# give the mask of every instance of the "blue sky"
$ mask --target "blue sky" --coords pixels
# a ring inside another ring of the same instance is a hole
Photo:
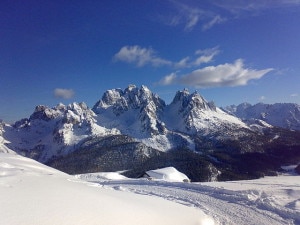
[[[300,0],[256,0],[252,1],[234,0],[223,1],[219,0],[204,1],[196,0],[130,0],[72,1],[38,0],[19,1],[1,0],[0,5],[0,118],[9,123],[29,116],[37,105],[43,104],[51,107],[60,102],[65,104],[84,101],[91,107],[101,98],[105,90],[115,88],[126,88],[129,84],[146,85],[169,104],[178,89],[188,88],[191,92],[197,90],[209,101],[214,100],[217,106],[223,106],[245,102],[253,103],[300,102]]]

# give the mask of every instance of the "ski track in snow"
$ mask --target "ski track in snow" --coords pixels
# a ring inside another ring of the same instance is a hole
[[[296,211],[285,208],[273,202],[271,196],[266,196],[263,191],[259,192],[255,190],[251,191],[232,191],[200,184],[196,184],[174,183],[158,181],[136,180],[106,180],[102,181],[94,181],[99,187],[121,191],[133,192],[133,193],[160,197],[172,201],[185,205],[201,209],[205,213],[213,218],[218,225],[229,225],[233,224],[246,225],[265,225],[300,224],[300,213]]]

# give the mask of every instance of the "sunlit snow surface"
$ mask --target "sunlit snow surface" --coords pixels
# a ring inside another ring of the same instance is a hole
[[[276,177],[268,177],[256,180],[223,182],[197,183],[167,182],[162,180],[130,179],[115,173],[100,173],[71,176],[48,167],[29,159],[17,155],[10,151],[10,153],[0,153],[0,212],[1,224],[17,225],[22,224],[29,225],[52,224],[90,224],[105,225],[142,224],[169,225],[196,224],[209,225],[220,224],[257,225],[300,224],[300,176],[294,175],[283,175]],[[1,152],[7,152],[6,148]],[[164,170],[165,174],[169,170]]]
[[[193,207],[189,207],[160,198],[156,198],[148,195],[144,196],[132,193],[116,191],[123,189],[109,190],[101,185],[87,182],[68,175],[43,165],[33,160],[25,158],[15,154],[7,153],[0,153],[0,224],[7,225],[80,225],[93,225],[139,225],[143,224],[168,225],[196,224],[203,225],[214,225],[213,220],[204,214],[203,211]]]
[[[275,177],[266,177],[261,179],[240,181],[222,182],[194,183],[170,182],[160,180],[134,179],[122,178],[118,180],[116,175],[111,175],[112,179],[107,179],[108,174],[103,175],[97,173],[95,174],[87,174],[77,175],[77,177],[97,184],[106,189],[112,189],[124,192],[131,192],[139,194],[158,197],[172,201],[201,210],[214,219],[215,224],[230,225],[230,224],[247,225],[268,225],[291,224],[300,225],[300,175],[285,174]]]

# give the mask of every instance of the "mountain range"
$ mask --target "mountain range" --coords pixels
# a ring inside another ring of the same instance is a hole
[[[133,84],[124,89],[114,89],[106,91],[100,100],[90,109],[85,103],[74,103],[67,105],[59,104],[52,108],[41,105],[37,106],[30,118],[22,119],[11,125],[1,122],[0,129],[1,143],[21,154],[69,173],[79,173],[109,171],[125,171],[127,176],[138,177],[148,170],[169,166],[173,166],[189,176],[194,181],[224,180],[235,179],[254,178],[269,174],[275,174],[279,169],[281,164],[290,163],[298,163],[300,159],[300,120],[299,105],[294,104],[254,105],[244,104],[222,108],[216,107],[214,103],[206,101],[198,92],[191,93],[186,89],[177,92],[172,102],[168,104],[156,94],[152,93],[146,86],[137,87]]]
[[[264,121],[274,126],[295,130],[300,130],[300,105],[292,103],[284,103],[268,104],[260,103],[253,105],[246,103],[241,103],[243,104],[227,106],[222,109],[230,114],[234,115],[240,118],[245,121],[250,121],[254,119]]]

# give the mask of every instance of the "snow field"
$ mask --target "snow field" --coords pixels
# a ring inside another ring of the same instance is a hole
[[[214,225],[214,221],[200,210],[195,208],[188,207],[160,198],[156,198],[148,195],[144,196],[122,191],[117,191],[103,188],[99,185],[86,182],[43,165],[33,160],[16,155],[5,153],[0,153],[0,194],[1,198],[0,205],[0,212],[1,224],[18,225],[57,225],[74,225],[79,224],[96,225],[138,225],[142,224],[149,225],[153,224],[158,225],[180,225],[185,224]]]
[[[183,180],[184,174],[177,173],[173,168],[166,168],[155,171],[154,180],[150,181],[146,179],[129,179],[117,173],[100,173],[71,176],[41,164],[35,161],[18,155],[0,143],[0,216],[1,220],[0,224],[23,225],[89,224],[105,225],[142,224],[169,225],[195,224],[206,225],[258,225],[277,225],[281,224],[294,225],[300,225],[300,182],[299,175],[288,173],[275,177],[270,177],[254,180],[223,182],[193,183],[173,182]],[[290,171],[292,167],[284,168]]]
[[[300,181],[299,176],[293,175],[284,175],[276,177],[268,177],[256,180],[224,182],[194,183],[170,182],[154,180],[150,181],[145,179],[136,179],[108,180],[100,176],[98,178],[91,174],[77,175],[82,179],[88,180],[96,183],[105,189],[112,189],[124,192],[131,192],[144,195],[154,196],[176,202],[191,207],[199,209],[214,219],[215,224],[230,225],[238,224],[239,225],[279,225],[283,224],[288,225],[300,225]]]

